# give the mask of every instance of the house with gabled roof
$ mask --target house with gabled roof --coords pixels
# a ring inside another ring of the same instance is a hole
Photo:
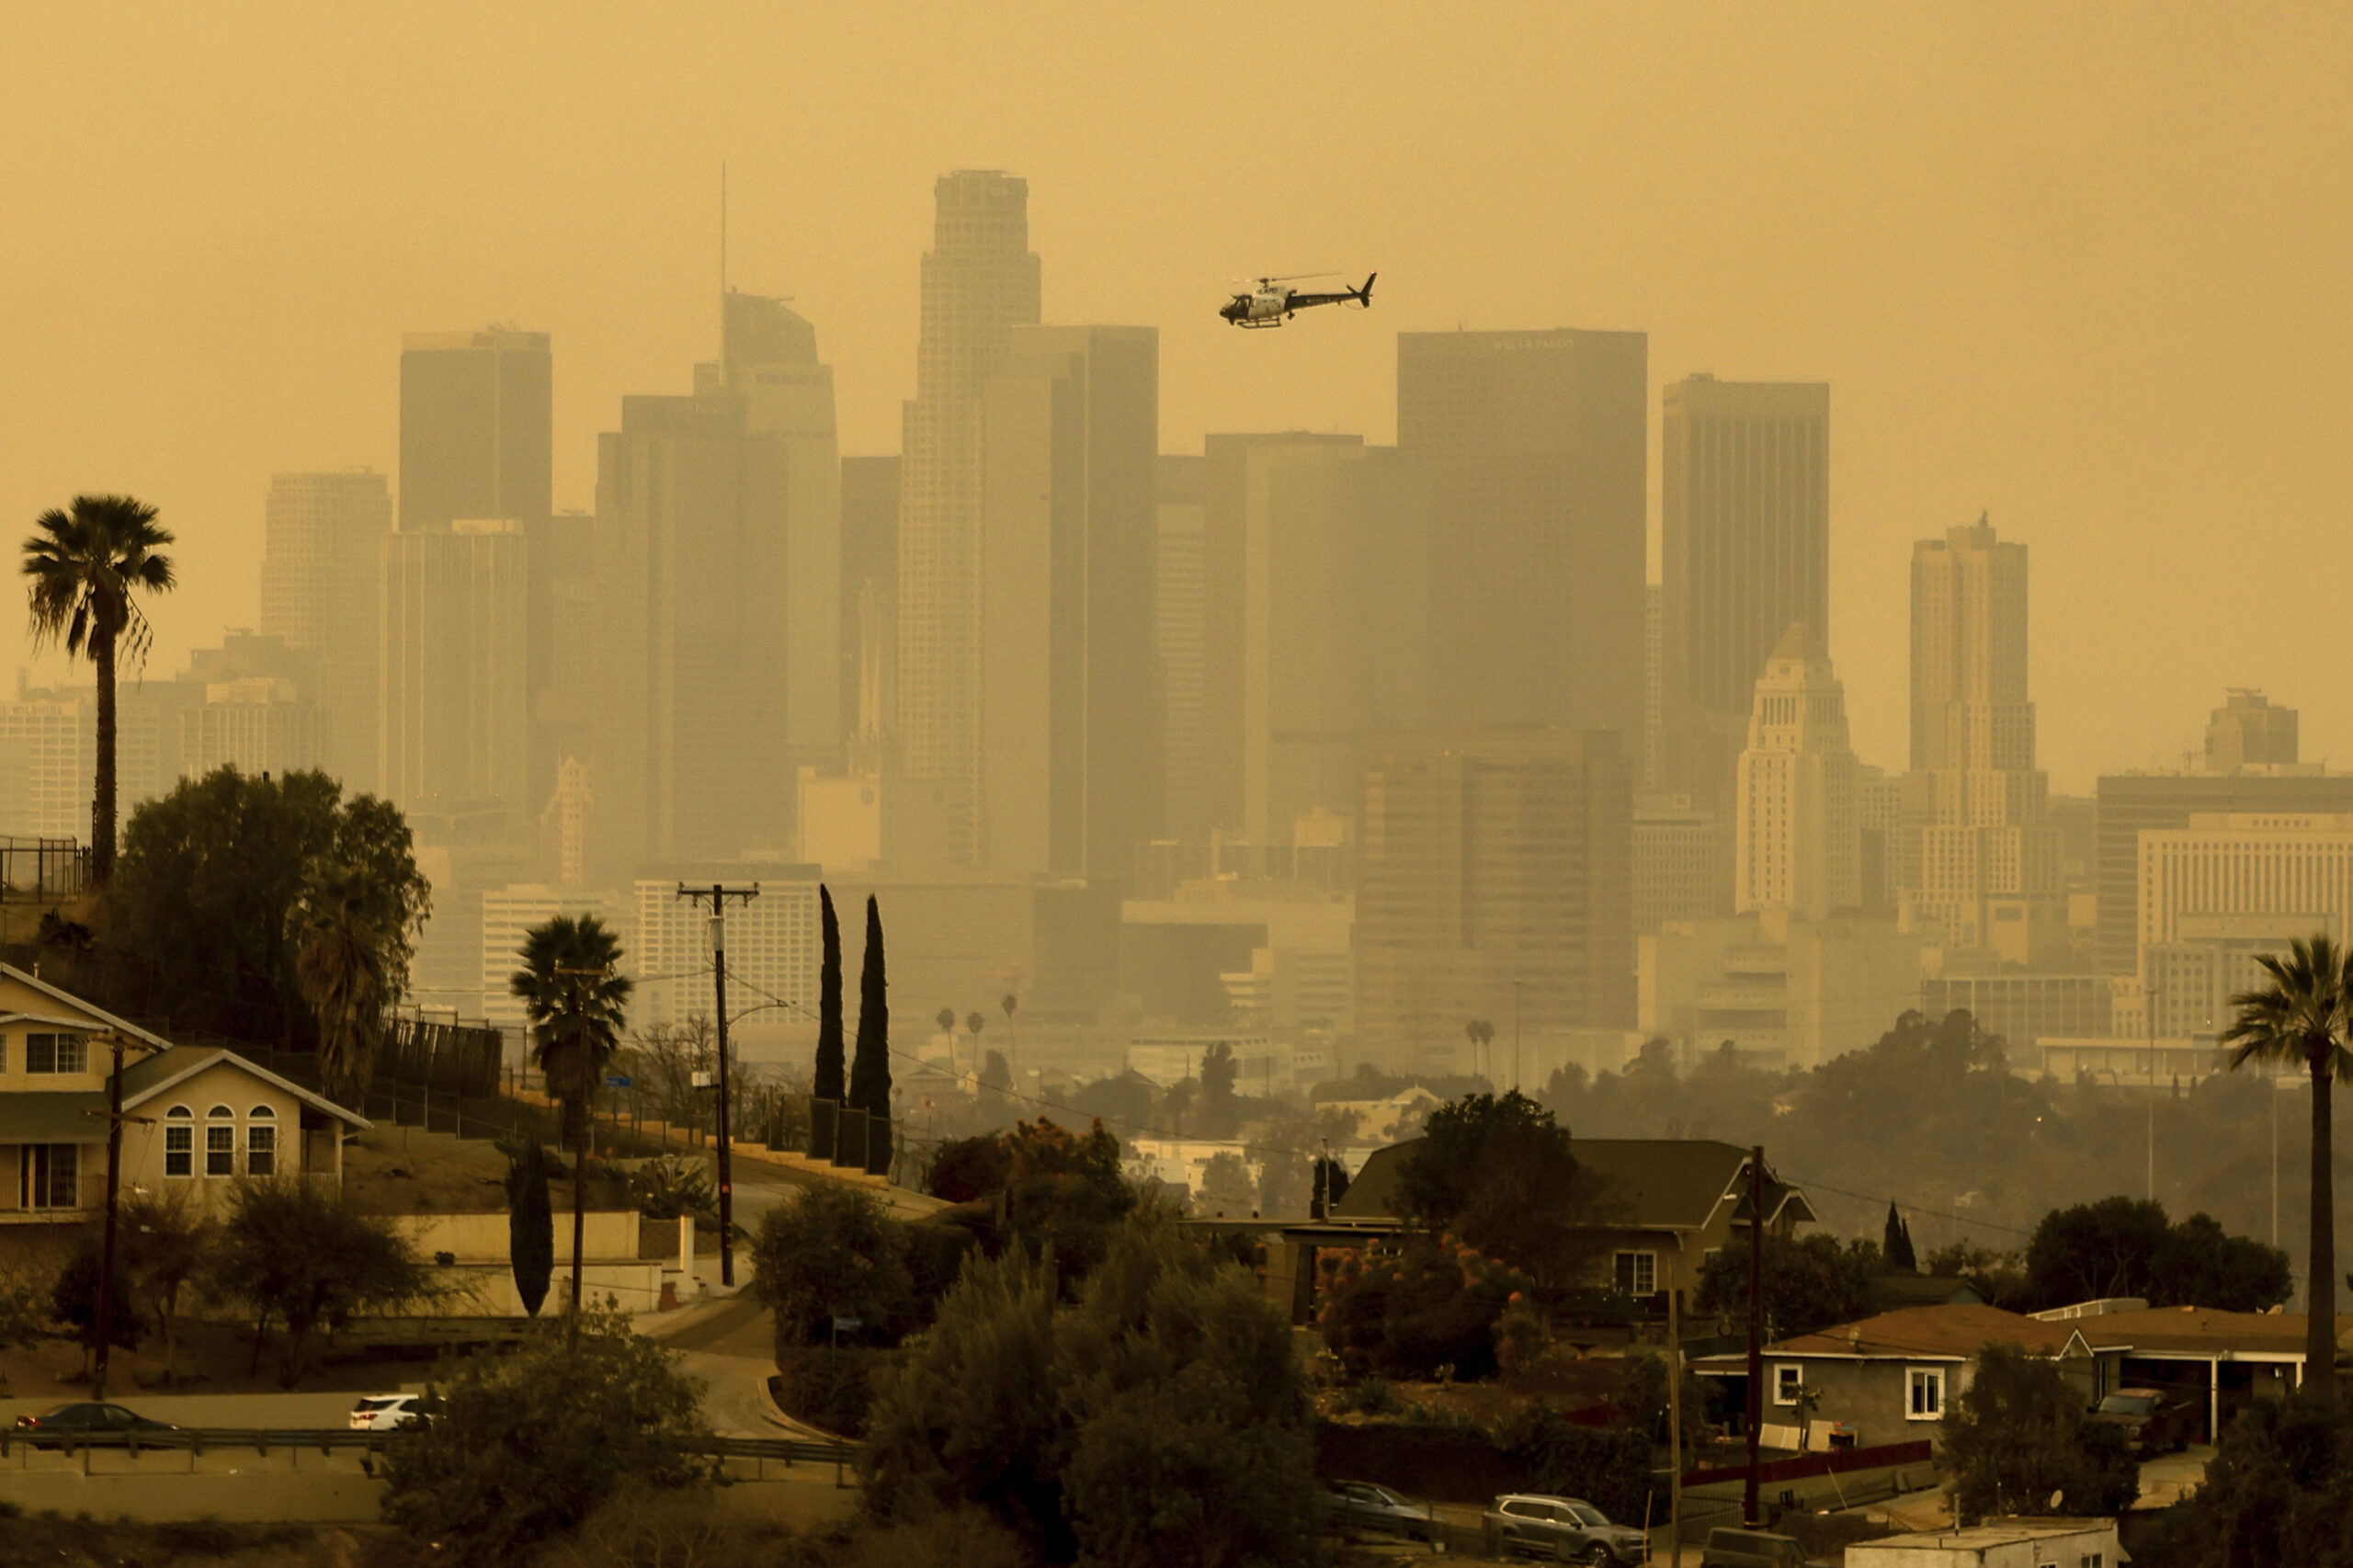
[[[2117,1338],[2102,1318],[2046,1322],[1977,1302],[1907,1308],[1773,1342],[1763,1350],[1762,1426],[1788,1430],[1788,1447],[1821,1447],[1808,1437],[1836,1434],[1836,1442],[1865,1448],[1936,1438],[1944,1414],[1973,1381],[1984,1352],[1992,1344],[2015,1344],[2033,1355],[2052,1359],[2088,1406],[2118,1386],[2129,1342]],[[1695,1358],[1693,1371],[1725,1381],[1738,1409],[1745,1401],[1746,1362],[1745,1352]]]
[[[236,1177],[304,1175],[341,1181],[343,1135],[370,1126],[363,1117],[224,1049],[178,1046],[14,966],[0,964],[0,1224],[78,1222],[94,1217],[103,1206],[112,1041],[123,1041],[121,1190],[188,1191],[201,1203],[218,1202]]]
[[[1572,1141],[1572,1154],[1598,1182],[1591,1225],[1596,1274],[1590,1284],[1663,1307],[1669,1282],[1688,1293],[1694,1289],[1707,1257],[1749,1232],[1751,1210],[1750,1150],[1711,1140],[1579,1139]],[[1422,1142],[1416,1139],[1375,1151],[1332,1210],[1336,1226],[1373,1231],[1397,1228],[1398,1172]],[[1800,1188],[1775,1176],[1768,1161],[1765,1175],[1765,1224],[1770,1233],[1786,1238],[1816,1217]]]

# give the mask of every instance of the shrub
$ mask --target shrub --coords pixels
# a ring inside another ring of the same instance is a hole
[[[881,1360],[881,1353],[864,1349],[840,1349],[810,1345],[789,1351],[779,1363],[779,1404],[787,1414],[824,1431],[855,1440],[865,1437],[872,1394],[873,1375]]]
[[[1325,1257],[1324,1301],[1317,1321],[1327,1346],[1354,1374],[1376,1371],[1391,1377],[1479,1379],[1494,1374],[1507,1346],[1514,1358],[1523,1358],[1541,1338],[1540,1325],[1526,1299],[1534,1288],[1526,1275],[1449,1237],[1410,1239],[1394,1254],[1344,1251]]]

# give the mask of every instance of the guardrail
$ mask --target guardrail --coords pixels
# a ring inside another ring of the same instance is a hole
[[[346,1428],[182,1428],[115,1431],[57,1431],[43,1433],[17,1428],[0,1428],[0,1460],[8,1458],[13,1450],[24,1450],[20,1465],[31,1450],[62,1451],[69,1460],[79,1456],[86,1471],[90,1453],[97,1449],[126,1450],[134,1460],[142,1449],[187,1449],[192,1473],[196,1460],[208,1449],[251,1449],[265,1458],[275,1449],[294,1456],[313,1448],[324,1456],[337,1449],[358,1449],[369,1456],[381,1454],[404,1435],[400,1429],[359,1430]],[[680,1451],[716,1458],[750,1460],[756,1462],[756,1479],[765,1479],[765,1463],[834,1465],[836,1485],[844,1485],[859,1455],[856,1445],[804,1439],[713,1437],[681,1440]]]

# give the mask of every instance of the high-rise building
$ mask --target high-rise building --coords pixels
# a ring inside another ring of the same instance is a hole
[[[2353,774],[2324,774],[2315,767],[2307,773],[2138,774],[2104,777],[2097,780],[2096,873],[2097,903],[2095,950],[2098,971],[2113,976],[2138,972],[2142,837],[2150,833],[2188,828],[2194,817],[2218,813],[2228,815],[2304,816],[2353,814]]]
[[[842,664],[841,714],[845,743],[854,750],[853,766],[863,769],[879,767],[882,759],[872,754],[895,722],[895,691],[898,519],[902,483],[899,457],[842,457],[839,631]]]
[[[538,884],[511,884],[481,892],[481,994],[483,1022],[503,1031],[508,1061],[520,1062],[529,1047],[529,1020],[522,1001],[512,993],[510,978],[522,968],[520,950],[531,929],[558,915],[596,916],[609,927],[620,928],[623,915],[611,895],[572,887]],[[644,969],[641,957],[625,945],[625,956],[632,972],[660,972]]]
[[[2353,928],[2353,813],[2199,812],[2181,827],[2143,830],[2139,835],[2136,940],[2142,950],[2180,939],[2185,917],[2267,916],[2291,919],[2300,932],[2325,931],[2341,939]]]
[[[1642,783],[1645,789],[1659,790],[1665,781],[1664,751],[1665,703],[1662,585],[1647,583],[1644,592],[1643,664],[1643,716],[1642,762]]]
[[[681,1023],[699,1014],[708,1017],[714,1004],[710,906],[679,896],[679,886],[756,883],[759,895],[745,902],[730,902],[724,916],[731,1014],[766,1007],[772,1022],[814,1025],[821,944],[819,887],[813,866],[724,864],[665,867],[668,876],[637,878],[631,885],[634,940],[630,960],[640,979],[631,1014],[639,1028]],[[857,939],[853,907],[845,905],[841,913],[853,952]],[[848,1014],[857,1012],[854,979]]]
[[[91,831],[96,749],[95,699],[84,696],[22,690],[15,699],[0,702],[0,834],[88,843]]]
[[[1665,784],[1704,809],[1723,809],[1750,715],[1750,694],[1788,626],[1803,623],[1825,648],[1828,643],[1828,387],[1823,383],[1722,382],[1704,373],[1670,385],[1663,392],[1662,557],[1660,600],[1661,758]]]
[[[1910,927],[1950,949],[1989,949],[2016,962],[2047,962],[2063,952],[2065,939],[2057,833],[2046,823],[2047,778],[2035,766],[2035,710],[2028,694],[2027,549],[2000,540],[1982,516],[1980,522],[1915,544],[1913,562],[1911,771],[1905,782],[1907,834],[1916,844],[1916,860],[1907,856],[1904,907]]]
[[[505,518],[523,521],[552,511],[551,357],[548,334],[494,327],[479,332],[404,334],[401,375],[399,522],[404,532],[442,528],[460,519]]]
[[[1160,818],[1159,684],[1153,598],[1156,558],[1157,331],[1149,327],[1039,326],[1009,329],[984,389],[977,703],[979,833],[973,857],[993,872],[1118,879],[1130,873],[1137,846],[1154,837]]]
[[[2298,763],[2298,710],[2270,703],[2259,689],[2229,688],[2224,706],[2211,710],[2205,736],[2205,767],[2208,773],[2229,774],[2249,767],[2295,767]]]
[[[378,783],[381,581],[384,537],[392,529],[392,499],[385,476],[364,471],[274,474],[266,506],[265,551],[261,567],[260,632],[282,638],[287,648],[311,657],[315,672],[315,688],[306,693],[319,710],[318,762],[350,792],[374,791]]]
[[[1643,792],[1636,795],[1633,807],[1631,849],[1631,903],[1633,929],[1637,937],[1655,934],[1668,922],[1715,918],[1731,913],[1732,900],[1729,873],[1733,860],[1725,846],[1726,829],[1712,815],[1693,807],[1688,797]]]
[[[1738,756],[1735,831],[1735,910],[1785,908],[1814,920],[1861,905],[1859,764],[1849,745],[1840,683],[1817,636],[1806,625],[1791,624],[1756,681],[1747,746]]]
[[[1643,720],[1642,628],[1646,546],[1647,339],[1642,333],[1560,330],[1400,334],[1397,445],[1427,486],[1429,546],[1423,558],[1432,626],[1429,701],[1458,723],[1477,727],[1527,723],[1617,731],[1634,758]]]
[[[382,793],[403,811],[437,814],[496,811],[512,825],[528,821],[529,724],[527,545],[521,524],[511,519],[462,519],[436,531],[400,531],[384,537],[380,753]]]
[[[923,257],[916,395],[904,412],[897,614],[898,749],[907,774],[939,785],[948,816],[949,853],[962,863],[976,859],[978,835],[982,615],[983,400],[1012,328],[1040,322],[1041,266],[1028,245],[1027,181],[995,171],[958,171],[937,181],[934,245]]]
[[[1527,1037],[1566,1027],[1628,1027],[1635,1015],[1631,903],[1631,800],[1630,768],[1617,733],[1528,730],[1386,732],[1369,737],[1358,820],[1358,889],[1354,934],[1358,1042],[1363,1057],[1394,1070],[1451,1060],[1467,1019],[1484,1017],[1504,1030],[1514,1017]]]
[[[1171,838],[1188,842],[1206,837],[1209,828],[1205,728],[1206,586],[1208,565],[1204,457],[1162,454],[1155,464],[1156,538],[1154,599],[1155,644],[1162,681],[1163,824]]]

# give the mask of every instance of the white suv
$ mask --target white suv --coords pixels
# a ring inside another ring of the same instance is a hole
[[[362,1397],[350,1412],[349,1427],[354,1430],[386,1430],[408,1425],[418,1418],[423,1395],[415,1392]]]

